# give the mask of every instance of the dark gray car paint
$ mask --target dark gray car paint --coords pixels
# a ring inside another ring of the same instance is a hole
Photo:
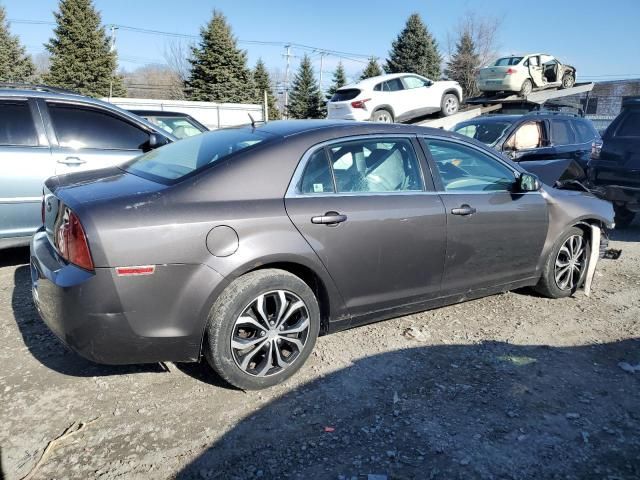
[[[258,128],[279,138],[229,161],[223,161],[171,187],[147,180],[115,168],[51,178],[46,184],[52,207],[46,218],[47,229],[51,229],[60,200],[78,214],[86,231],[96,269],[89,273],[60,259],[43,229],[32,240],[32,272],[35,294],[42,316],[59,337],[82,355],[103,363],[197,360],[209,309],[222,290],[238,276],[255,269],[273,265],[299,274],[317,290],[327,332],[354,325],[536,283],[544,258],[560,233],[582,220],[608,225],[614,216],[610,205],[584,193],[546,189],[528,194],[452,195],[430,191],[402,194],[308,198],[290,196],[292,176],[304,154],[325,141],[353,136],[401,134],[416,143],[419,136],[455,139],[476,147],[510,166],[516,174],[524,170],[483,145],[457,134],[414,126],[347,122],[302,121],[298,122],[274,122]],[[225,226],[237,233],[238,251],[228,256],[213,256],[207,246],[207,235],[217,226]],[[311,224],[309,217],[337,209],[349,217],[337,227]],[[118,277],[115,266],[156,265],[156,274],[138,277]],[[462,201],[473,202],[479,210],[475,216],[455,218],[445,212]],[[438,189],[438,177],[431,183],[432,166],[424,162],[427,156],[417,148],[428,184]]]

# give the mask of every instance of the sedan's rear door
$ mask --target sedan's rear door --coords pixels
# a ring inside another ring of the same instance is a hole
[[[286,209],[292,221],[317,254],[335,281],[351,314],[358,316],[439,296],[445,248],[445,213],[440,197],[432,191],[431,179],[423,180],[421,162],[416,154],[416,140],[405,136],[368,137],[336,140],[311,149],[302,159],[285,199]]]
[[[548,224],[547,203],[540,192],[517,193],[513,191],[517,172],[505,162],[477,147],[456,140],[433,137],[425,139],[425,145],[430,153],[430,160],[438,189],[446,210],[447,224],[447,239],[446,256],[442,286],[443,295],[458,294],[501,285],[508,285],[535,278],[538,263],[547,234]]]

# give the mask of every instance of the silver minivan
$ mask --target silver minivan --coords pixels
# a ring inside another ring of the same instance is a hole
[[[105,102],[51,87],[0,85],[0,249],[15,246],[28,245],[30,237],[41,224],[43,181],[52,176],[73,172],[96,169],[124,162],[147,151],[176,140],[173,136],[138,116]]]

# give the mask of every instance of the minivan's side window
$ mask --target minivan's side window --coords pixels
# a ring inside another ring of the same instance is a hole
[[[510,191],[515,181],[515,176],[512,170],[492,157],[477,150],[463,145],[447,141],[433,140],[427,140],[429,150],[439,172],[445,191]]]
[[[47,105],[60,146],[78,149],[87,148],[125,150],[140,150],[149,139],[149,134],[143,130],[109,113],[87,107],[75,105],[56,103],[51,102]]]
[[[375,193],[413,191],[422,191],[423,187],[419,164],[411,143],[408,139],[388,138],[347,141],[330,145],[313,153],[306,165],[301,184],[301,193],[321,193],[333,191],[331,172],[332,170],[338,193]],[[330,169],[326,167],[326,154],[328,154]]]
[[[568,120],[560,119],[550,119],[551,127],[551,132],[552,140],[554,145],[567,145],[575,143],[574,135],[570,124]]]
[[[37,146],[39,142],[33,118],[27,101],[12,101],[0,101],[0,145],[7,146]]]
[[[615,133],[615,137],[640,137],[640,112],[636,111],[632,111],[624,117],[621,124],[617,129]]]

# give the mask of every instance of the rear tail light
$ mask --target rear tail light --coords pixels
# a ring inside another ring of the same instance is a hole
[[[594,160],[599,160],[601,155],[602,143],[600,142],[592,142],[591,151],[591,159]]]
[[[515,74],[519,71],[516,70],[518,69],[510,68],[505,72],[508,75]]]
[[[371,99],[369,98],[367,99],[359,100],[351,102],[351,106],[354,108],[359,108],[366,109],[366,102],[370,101]]]
[[[71,263],[87,270],[93,270],[94,267],[85,232],[77,215],[65,206],[63,214],[54,235],[55,241],[55,245],[64,259]]]

